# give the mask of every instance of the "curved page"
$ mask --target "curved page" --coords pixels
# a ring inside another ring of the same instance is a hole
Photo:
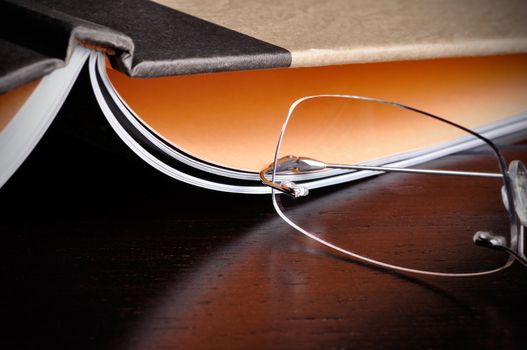
[[[277,138],[290,104],[302,96],[329,93],[360,95],[395,101],[433,113],[474,129],[495,125],[527,111],[527,55],[504,56],[363,64],[311,68],[281,69],[147,79],[130,78],[108,67],[107,73],[113,87],[127,106],[149,130],[179,150],[201,161],[240,171],[257,172],[269,164],[272,159]],[[377,117],[380,122],[375,123],[376,132],[382,132],[382,128],[407,128],[411,134],[413,125],[393,122],[388,115]],[[395,139],[376,149],[375,159],[392,155],[399,141]],[[416,145],[417,149],[449,140],[441,135],[434,135],[434,130],[429,130],[423,140],[434,140]],[[350,138],[341,150],[361,150],[357,140]],[[362,126],[366,135],[373,131],[366,126]],[[323,121],[317,127],[324,128]]]
[[[81,47],[76,47],[66,67],[56,70],[43,78],[39,82],[31,83],[16,90],[0,96],[1,107],[0,108],[0,188],[18,168],[37,144],[49,126],[60,109],[74,82],[89,54],[89,50]]]

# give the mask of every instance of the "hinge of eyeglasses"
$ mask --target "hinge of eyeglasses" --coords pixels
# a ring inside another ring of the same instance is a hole
[[[326,168],[326,163],[307,157],[300,157],[289,155],[278,159],[276,167],[276,173],[287,174],[303,173],[322,170]],[[291,181],[286,181],[279,184],[282,191],[296,198],[306,196],[310,193],[307,186],[299,185]]]
[[[306,157],[299,157],[291,155],[288,155],[277,160],[275,173],[281,175],[302,173],[322,170],[326,168],[326,164],[322,162]],[[278,184],[267,179],[265,175],[270,173],[274,167],[274,163],[271,163],[268,167],[260,172],[260,178],[263,183],[273,188],[296,198],[308,195],[309,191],[307,187],[302,185],[299,185],[291,181],[285,181],[279,184]]]
[[[289,155],[278,159],[277,163],[276,172],[279,173],[302,173],[322,170],[326,168],[326,163],[311,158],[305,157],[298,157],[293,155]]]

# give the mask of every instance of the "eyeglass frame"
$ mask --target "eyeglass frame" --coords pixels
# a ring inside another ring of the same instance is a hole
[[[491,140],[472,130],[449,120],[413,107],[398,103],[376,98],[353,95],[337,94],[321,94],[306,96],[298,99],[291,104],[281,130],[278,140],[273,162],[259,173],[260,179],[264,185],[271,187],[273,205],[279,216],[291,226],[301,233],[323,245],[341,253],[370,264],[393,270],[418,274],[451,277],[463,277],[485,275],[497,272],[509,267],[516,260],[527,268],[527,258],[524,252],[524,232],[527,225],[527,195],[522,195],[521,190],[527,191],[523,183],[527,183],[526,167],[520,160],[511,161],[508,168],[505,160],[499,149]],[[510,248],[505,237],[493,234],[486,231],[479,231],[474,235],[473,240],[476,245],[506,252],[510,257],[504,266],[492,270],[470,273],[446,273],[407,268],[378,261],[339,247],[303,229],[284,215],[277,205],[275,195],[277,191],[295,198],[309,195],[309,190],[306,186],[297,184],[292,181],[277,183],[277,173],[292,174],[304,174],[325,169],[348,169],[353,171],[366,170],[381,172],[394,172],[417,173],[435,175],[464,176],[501,178],[503,182],[501,193],[502,200],[508,214],[510,226]],[[321,161],[305,157],[290,155],[278,159],[283,138],[288,124],[297,106],[301,103],[316,98],[341,98],[375,102],[405,109],[447,124],[463,131],[475,137],[491,148],[498,161],[500,173],[490,173],[406,168],[325,163]],[[271,173],[271,181],[265,176]]]

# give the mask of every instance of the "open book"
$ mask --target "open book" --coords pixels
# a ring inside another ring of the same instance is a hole
[[[130,78],[110,67],[103,54],[77,46],[67,67],[55,71],[38,82],[31,83],[1,96],[3,128],[0,133],[0,181],[4,184],[31,151],[51,123],[83,65],[88,61],[91,85],[104,116],[120,139],[138,156],[154,168],[178,180],[214,190],[244,193],[268,193],[270,189],[260,183],[258,173],[272,161],[276,140],[290,104],[300,97],[317,93],[352,93],[399,101],[435,113],[480,132],[489,138],[496,138],[527,128],[527,55],[517,55],[378,63],[264,71],[234,72],[146,79]],[[454,138],[442,140],[434,145],[424,144],[403,155],[391,151],[390,145],[381,150],[374,164],[410,166],[476,146],[472,143]],[[315,188],[360,178],[373,174],[365,170],[342,174],[320,173],[310,178]],[[401,121],[396,128],[412,128]],[[376,124],[377,131],[382,132],[383,124]],[[361,150],[353,147],[355,155]]]
[[[79,0],[0,1],[0,22],[3,28],[0,40],[0,97],[0,187],[8,180],[36,145],[55,117],[82,67],[88,63],[92,87],[103,114],[119,138],[139,157],[156,169],[178,180],[214,190],[244,193],[269,193],[269,189],[260,183],[258,173],[271,162],[282,123],[291,104],[300,97],[316,94],[351,94],[398,102],[441,116],[495,138],[527,128],[527,34],[525,1],[512,1],[505,4],[482,0],[476,8],[469,3],[450,0],[427,6],[416,0],[402,4],[378,1],[364,6],[362,1],[337,0],[328,2],[286,0],[266,7],[255,0],[216,5],[214,1],[128,0],[125,7],[119,2],[87,2]],[[459,139],[447,138],[432,144],[418,144],[403,156],[389,147],[395,143],[387,142],[375,157],[375,164],[413,165],[474,146]],[[370,175],[365,171],[340,174],[325,172],[313,175],[310,188],[326,186]],[[412,127],[402,122],[396,126],[400,129]],[[8,25],[11,21],[20,23],[24,28]],[[377,122],[378,130],[388,127]]]

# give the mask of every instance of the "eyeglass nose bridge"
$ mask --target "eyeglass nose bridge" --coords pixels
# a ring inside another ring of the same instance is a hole
[[[508,172],[512,189],[512,194],[514,206],[514,210],[520,220],[522,225],[527,226],[527,168],[520,160],[513,160],[509,166]],[[508,211],[510,212],[510,208],[508,208],[507,192],[505,188],[502,187],[502,198]]]
[[[480,231],[475,234],[473,240],[476,245],[506,252],[512,257],[522,264],[527,268],[527,258],[524,252],[524,228],[527,223],[527,208],[526,204],[527,182],[527,169],[521,161],[515,160],[509,164],[508,173],[511,183],[511,190],[512,198],[509,198],[507,188],[504,184],[500,190],[503,205],[510,215],[516,216],[517,223],[511,223],[511,237],[513,234],[516,238],[511,238],[511,246],[508,246],[506,239],[502,236],[496,235],[489,232]],[[511,204],[514,206],[512,209]]]

